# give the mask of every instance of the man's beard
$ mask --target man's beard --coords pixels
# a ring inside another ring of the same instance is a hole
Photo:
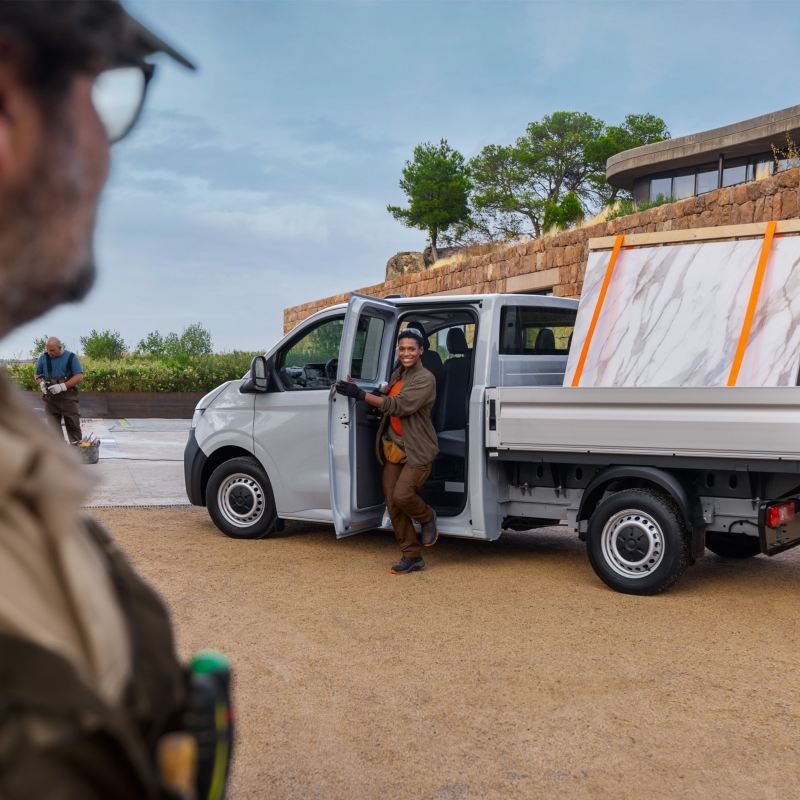
[[[4,188],[0,185],[0,336],[62,303],[79,301],[84,298],[94,283],[95,271],[93,237],[96,197],[87,197],[91,192],[91,180],[85,157],[72,146],[74,140],[64,115],[54,114],[48,127],[47,140],[38,159],[21,185]]]

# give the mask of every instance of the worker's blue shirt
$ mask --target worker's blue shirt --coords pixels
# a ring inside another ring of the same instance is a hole
[[[48,375],[46,361],[46,354],[42,353],[38,358],[35,369],[35,376],[44,375],[46,378],[64,376],[68,378],[76,374],[82,374],[83,370],[80,363],[77,355],[74,355],[71,366],[71,370],[67,371],[67,366],[71,352],[65,350],[60,356],[50,357],[52,367],[52,371]]]

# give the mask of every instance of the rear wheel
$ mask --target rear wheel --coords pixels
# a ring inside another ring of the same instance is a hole
[[[746,559],[761,553],[761,547],[759,538],[742,534],[728,534],[709,530],[706,534],[705,546],[717,555],[725,558]]]
[[[254,539],[266,537],[275,527],[277,519],[275,504],[269,480],[261,465],[252,457],[237,457],[223,463],[214,470],[209,479],[206,490],[206,500],[209,513],[216,526],[229,537],[240,539]]]
[[[689,564],[689,548],[688,531],[679,510],[673,501],[659,492],[646,489],[630,489],[614,493],[600,503],[590,519],[587,540],[587,551],[590,563],[598,576],[611,588],[624,593],[642,595],[652,595],[663,591],[674,583]]]

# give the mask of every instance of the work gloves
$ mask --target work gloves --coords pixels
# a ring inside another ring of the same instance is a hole
[[[357,384],[347,381],[336,381],[335,388],[337,393],[350,397],[357,400],[364,400],[366,393]]]
[[[40,381],[39,384],[42,393],[45,397],[48,393],[48,389],[44,381]]]
[[[51,394],[56,395],[61,393],[67,390],[67,387],[65,383],[59,383],[49,386],[48,390]]]

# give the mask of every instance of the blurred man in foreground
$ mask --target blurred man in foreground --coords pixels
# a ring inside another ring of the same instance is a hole
[[[187,695],[185,671],[176,659],[169,617],[158,596],[139,578],[107,534],[80,511],[87,489],[69,450],[35,419],[5,379],[0,380],[0,796],[5,800],[145,800],[180,796],[167,789],[155,761],[163,736],[181,725]],[[110,144],[126,135],[138,117],[154,67],[143,59],[161,51],[188,67],[192,64],[131,18],[114,0],[0,0],[0,335],[61,303],[81,299],[92,284],[94,272],[92,240],[98,199],[108,171]]]

